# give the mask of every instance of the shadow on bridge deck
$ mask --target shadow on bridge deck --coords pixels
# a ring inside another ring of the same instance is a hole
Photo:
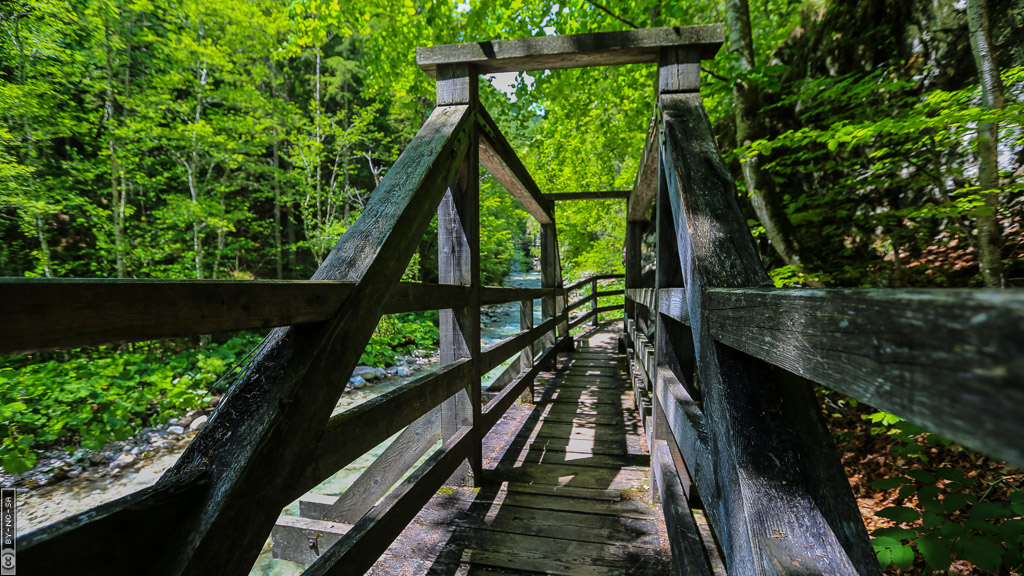
[[[581,575],[668,574],[671,563],[660,512],[650,506],[648,452],[630,390],[625,357],[617,353],[616,333],[606,329],[589,333],[577,342],[577,352],[559,357],[559,368],[538,378],[534,405],[515,405],[483,441],[485,473],[478,490],[466,488],[446,489],[434,497],[368,573],[379,575],[435,575],[548,573]]]

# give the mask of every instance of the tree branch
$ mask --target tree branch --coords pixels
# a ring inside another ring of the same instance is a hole
[[[602,11],[608,15],[633,28],[634,29],[639,29],[639,26],[623,18],[612,12],[607,8],[596,2],[592,0],[586,0],[588,4],[592,5]]]
[[[714,78],[724,82],[731,82],[730,79],[723,76],[701,65],[701,71],[713,77]]]

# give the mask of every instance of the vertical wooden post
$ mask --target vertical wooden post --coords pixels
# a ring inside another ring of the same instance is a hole
[[[544,321],[561,315],[565,308],[566,297],[563,288],[556,226],[553,222],[549,224],[541,224],[541,259],[542,287],[554,289],[555,295],[543,298],[542,303],[542,316]],[[567,319],[557,323],[556,327],[544,338],[545,345],[549,346],[560,342],[562,337],[568,335],[568,324]],[[550,211],[554,213],[553,203]]]
[[[598,306],[597,292],[598,288],[597,279],[591,281],[591,294],[593,295],[592,308],[594,315],[592,319],[591,326],[597,327],[599,323],[597,310]]]
[[[642,271],[641,251],[643,227],[643,222],[626,221],[625,250],[625,290],[640,288],[640,282]],[[627,297],[625,303],[626,318],[632,319],[636,313],[636,304]]]
[[[470,297],[464,307],[440,310],[440,359],[442,367],[467,357],[472,359],[473,369],[465,390],[443,403],[441,407],[441,432],[444,442],[455,435],[461,427],[478,425],[481,410],[480,345],[479,252],[479,172],[477,133],[474,122],[470,132],[469,151],[449,189],[438,208],[438,263],[440,283],[471,286]],[[437,74],[437,106],[462,105],[477,106],[477,75],[468,65],[440,67]],[[474,452],[467,468],[464,464],[448,481],[456,485],[473,485],[474,478],[479,479],[482,466],[481,439],[477,431]]]
[[[681,366],[689,363],[689,359],[680,359],[675,348],[687,335],[676,322],[661,314],[660,310],[655,313],[654,361],[649,373],[653,381],[654,390],[652,395],[653,411],[652,417],[653,429],[650,433],[652,444],[662,441],[673,441],[660,400],[664,384],[659,377],[660,369],[666,366],[675,373],[681,382],[691,382],[693,376],[692,367],[687,375]],[[683,287],[683,276],[677,244],[677,232],[671,209],[666,173],[666,158],[660,157],[658,164],[658,194],[656,202],[657,238],[655,289]],[[699,54],[691,48],[674,48],[661,51],[659,58],[659,100],[664,94],[699,91],[700,81],[700,63]],[[652,498],[656,499],[659,491],[652,488]],[[651,483],[653,488],[655,481],[652,472]],[[658,465],[651,463],[653,471]]]
[[[520,301],[520,328],[522,332],[533,328],[534,302],[532,299],[528,299]],[[520,374],[532,368],[534,361],[534,347],[532,343],[521,351],[519,358],[519,366]],[[521,401],[533,403],[535,398],[534,379],[530,379],[528,388],[523,393],[521,397]]]

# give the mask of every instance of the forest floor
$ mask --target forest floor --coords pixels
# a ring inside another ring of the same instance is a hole
[[[901,455],[908,443],[898,435],[879,431],[885,426],[871,421],[870,416],[878,411],[869,406],[853,403],[833,391],[818,395],[826,409],[826,418],[869,534],[879,529],[904,528],[924,532],[921,521],[897,522],[879,515],[885,508],[905,506],[923,514],[928,510],[915,493],[905,487],[879,488],[870,483],[883,479],[912,476],[926,480],[931,474],[941,495],[939,500],[944,502],[954,485],[935,471],[950,468],[962,472],[965,478],[976,481],[972,487],[955,486],[957,492],[991,503],[1008,503],[1011,491],[1024,487],[1024,471],[1006,463],[966,449],[958,445],[928,442],[928,433],[913,436],[921,446],[920,455]],[[954,560],[948,575],[953,576],[979,576],[992,574],[965,560]],[[955,512],[943,514],[948,524],[963,524],[969,520],[972,507],[968,505]],[[891,566],[885,574],[929,574],[923,559],[919,554],[913,567],[903,572]],[[1018,575],[1022,573],[1019,567],[997,572],[1002,575]],[[914,485],[919,488],[924,484],[908,480],[904,486]],[[929,475],[921,476],[917,471],[924,471]]]

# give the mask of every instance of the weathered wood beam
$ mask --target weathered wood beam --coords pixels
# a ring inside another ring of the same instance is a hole
[[[481,287],[481,292],[480,297],[482,305],[496,304],[541,298],[551,295],[551,290],[542,288],[490,287],[490,286]]]
[[[693,518],[678,472],[675,468],[669,447],[665,440],[656,440],[652,453],[652,466],[654,470],[672,553],[673,572],[678,576],[711,576],[712,572],[701,537],[699,530]]]
[[[725,39],[721,23],[701,26],[668,27],[597,33],[537,37],[444,45],[417,48],[417,64],[432,77],[438,67],[447,64],[464,63],[474,65],[480,74],[500,72],[572,68],[657,62],[660,49],[668,47],[689,46],[697,50],[701,59],[713,59]]]
[[[1013,290],[937,289],[800,289],[742,288],[706,290],[704,302],[711,334],[717,341],[886,411],[973,448],[1024,466],[1024,424],[1018,408],[1024,404],[1024,347],[1024,292]],[[661,290],[660,310],[689,324],[683,290]]]
[[[545,339],[544,343],[548,346],[553,346],[559,338],[569,333],[567,321],[568,316],[565,310],[568,291],[564,289],[556,225],[553,221],[547,224],[541,224],[541,251],[540,258],[542,287],[556,289],[554,297],[542,299],[542,319],[563,317],[567,320],[559,322],[556,327]]]
[[[440,310],[439,321],[439,352],[441,365],[445,365],[467,358],[471,359],[474,374],[467,382],[467,389],[442,403],[440,425],[442,440],[447,441],[461,428],[467,426],[474,427],[479,418],[481,401],[480,378],[480,337],[479,164],[478,127],[475,123],[469,127],[470,148],[437,211],[439,284],[462,285],[470,288],[469,297],[463,300],[458,307]],[[451,483],[461,485],[473,485],[474,479],[479,480],[482,468],[480,437],[476,437],[476,448],[468,466],[461,469]],[[477,83],[477,77],[463,68],[461,82]],[[474,93],[468,96],[468,103],[475,108],[480,108]]]
[[[468,106],[437,107],[373,193],[359,219],[349,227],[312,279],[357,282],[344,304],[332,318],[316,326],[275,329],[264,342],[251,368],[237,380],[218,408],[173,467],[160,480],[161,484],[193,470],[207,470],[213,487],[202,500],[198,520],[181,525],[180,538],[163,540],[160,552],[164,572],[174,574],[248,574],[283,506],[294,500],[298,481],[316,457],[317,443],[312,440],[320,435],[382,313],[390,294],[402,276],[470,143],[468,132],[475,115]]]
[[[532,345],[546,333],[553,329],[556,323],[556,319],[550,318],[537,326],[519,333],[482,349],[481,354],[481,372],[486,373],[498,366],[528,345]]]
[[[523,207],[531,215],[541,224],[551,224],[554,218],[552,203],[546,199],[525,167],[494,121],[481,106],[478,119],[480,138],[480,163]]]
[[[565,292],[570,292],[579,289],[593,281],[612,280],[624,279],[624,275],[620,274],[601,274],[599,275],[593,275],[577,281],[564,288]]]
[[[525,299],[520,302],[520,327],[521,331],[528,331],[532,329],[534,325],[534,299]],[[537,349],[532,342],[523,348],[519,357],[519,365],[520,373],[530,370],[534,364],[534,357]],[[535,389],[532,379],[527,387],[521,395],[521,401],[526,402],[533,403],[535,396]]]
[[[596,296],[593,292],[583,297],[570,303],[566,309],[567,312],[571,312],[587,303],[592,301],[596,299]]]
[[[355,282],[302,281],[141,280],[97,279],[34,279],[0,278],[0,318],[4,318],[4,330],[0,332],[0,354],[28,353],[46,350],[138,341],[323,322],[335,313],[355,287]],[[383,309],[387,314],[449,308],[464,303],[469,295],[467,287],[419,283],[400,283],[394,288]]]
[[[626,292],[627,299],[644,306],[650,309],[654,309],[657,303],[657,299],[659,291],[653,288],[628,288]],[[680,308],[685,311],[685,305]],[[667,290],[675,290],[673,289],[664,289]]]
[[[260,281],[56,279],[7,279],[0,280],[0,314],[5,328],[0,333],[0,354],[25,353],[42,350],[214,333],[232,330],[256,329],[324,321],[333,314],[352,291],[354,283],[295,281]]]
[[[209,487],[208,478],[201,470],[177,477],[175,481],[151,486],[46,526],[18,538],[19,573],[44,575],[61,574],[101,574],[113,576],[159,573],[158,557],[153,552],[153,545],[174,536],[178,529],[196,510],[195,505]]]
[[[707,424],[708,444],[717,485],[721,491],[715,512],[719,520],[715,526],[730,572],[760,574],[824,573],[831,574],[879,574],[879,568],[848,484],[830,484],[832,477],[806,465],[801,453],[811,443],[830,443],[830,438],[796,438],[792,424],[782,417],[782,386],[771,374],[767,365],[713,340],[704,295],[709,288],[770,286],[735,198],[735,186],[719,155],[698,93],[661,95],[664,120],[661,155],[672,215],[678,234],[678,253],[683,276]],[[820,410],[807,410],[805,418],[820,418]],[[819,457],[828,450],[815,450]]]
[[[544,198],[551,201],[599,200],[620,199],[628,199],[631,193],[631,190],[618,190],[614,191],[573,192],[544,194]]]
[[[546,350],[542,355],[528,370],[521,373],[519,377],[507,386],[485,406],[482,412],[481,426],[482,434],[486,434],[500,419],[508,409],[523,392],[526,388],[530,386],[543,367],[551,363],[559,352],[572,345],[572,338],[568,334]]]
[[[341,495],[329,503],[316,500],[299,500],[301,517],[351,524],[355,524],[392,488],[421,457],[429,451],[440,438],[440,409],[435,408],[409,425],[360,475]]]
[[[288,489],[287,494],[293,501],[368,451],[426,414],[447,399],[467,386],[472,374],[472,365],[469,359],[464,359],[371,399],[351,409],[331,417],[324,429],[316,438],[314,455],[303,474]]]
[[[365,573],[377,560],[465,459],[470,457],[473,451],[474,435],[471,428],[467,427],[459,430],[378,505],[371,510],[336,543],[325,551],[303,574],[307,576],[352,575]]]
[[[641,223],[647,221],[647,213],[654,201],[657,194],[659,166],[659,138],[661,126],[660,109],[655,105],[634,184],[627,206],[627,223]],[[642,233],[641,229],[633,233]]]

